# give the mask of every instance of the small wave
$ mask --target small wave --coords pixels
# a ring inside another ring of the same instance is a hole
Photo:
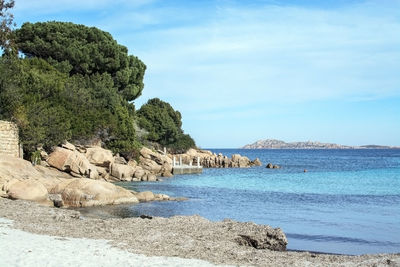
[[[319,242],[328,242],[345,243],[362,244],[366,244],[384,246],[394,247],[399,246],[400,248],[400,243],[396,242],[385,241],[369,240],[361,239],[357,238],[343,237],[336,236],[320,235],[307,235],[301,234],[287,233],[286,235],[290,240],[291,238],[296,239],[305,240]]]

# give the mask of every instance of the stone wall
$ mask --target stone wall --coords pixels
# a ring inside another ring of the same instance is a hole
[[[23,154],[19,144],[19,135],[18,128],[14,123],[5,121],[0,121],[0,154],[6,154],[22,158]]]

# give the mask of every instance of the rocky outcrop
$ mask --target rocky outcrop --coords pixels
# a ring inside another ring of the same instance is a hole
[[[85,157],[89,160],[89,162],[92,164],[100,167],[104,167],[109,168],[112,163],[114,162],[114,158],[112,152],[109,150],[104,149],[100,147],[90,147],[86,149]]]
[[[50,192],[51,194],[60,195],[64,206],[81,207],[96,206],[112,204],[137,203],[139,202],[133,192],[105,181],[99,181],[88,179],[81,179],[75,178],[71,179],[65,180],[57,184]]]
[[[140,151],[140,153],[139,166],[146,170],[150,173],[159,176],[169,177],[172,172],[172,159],[166,155],[153,151],[145,147],[143,147]]]
[[[94,179],[98,179],[99,177],[96,167],[90,163],[88,159],[81,153],[77,151],[64,148],[57,147],[49,156],[47,161],[49,165],[58,169],[62,171],[70,172],[74,176],[80,175]]]
[[[201,166],[205,168],[246,168],[256,166],[262,166],[261,162],[258,158],[252,161],[248,157],[239,155],[240,154],[234,154],[229,158],[220,153],[218,155],[210,151],[204,150],[189,149],[186,153],[182,154],[174,155],[169,155],[172,159],[174,156],[176,160],[179,161],[179,158],[182,158],[182,163],[190,165],[191,164],[196,165],[198,160]]]
[[[128,165],[119,164],[117,163],[112,163],[110,169],[110,173],[112,176],[117,178],[122,181],[132,181],[133,176],[135,172],[135,170],[132,166]]]
[[[3,189],[9,198],[14,199],[19,199],[33,201],[38,202],[44,204],[51,204],[48,196],[48,192],[45,186],[37,180],[32,178],[30,179],[26,179],[22,180],[14,179],[3,185]]]
[[[105,181],[82,178],[74,178],[65,172],[61,172],[55,169],[41,166],[34,166],[29,162],[12,156],[4,155],[0,155],[0,196],[13,199],[20,199],[33,201],[48,205],[54,205],[58,207],[65,206],[78,207],[82,207],[113,204],[132,203],[136,203],[140,200],[135,196],[141,193],[133,192]],[[62,153],[53,155],[52,164],[57,166],[61,169],[68,170],[65,163],[70,155],[64,149],[73,153],[73,151],[61,148]],[[139,195],[142,201],[165,200],[175,200],[163,195],[153,194],[153,197],[149,198],[151,192],[145,194],[144,198]],[[129,165],[123,165],[131,168]]]

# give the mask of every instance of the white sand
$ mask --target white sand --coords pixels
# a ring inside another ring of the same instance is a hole
[[[126,251],[110,246],[107,240],[97,240],[81,238],[67,238],[44,235],[33,234],[12,228],[12,221],[0,217],[0,266],[97,266],[195,266],[216,266],[208,262],[200,260],[189,259],[185,259],[174,257],[150,257],[143,255],[130,253]]]

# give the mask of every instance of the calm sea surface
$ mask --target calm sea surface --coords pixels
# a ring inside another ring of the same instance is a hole
[[[97,212],[114,216],[129,217],[143,214],[167,217],[175,215],[189,215],[198,214],[214,221],[230,218],[240,221],[250,221],[282,228],[289,240],[288,249],[316,251],[334,253],[356,254],[390,252],[400,252],[400,150],[248,150],[210,149],[216,153],[222,153],[229,156],[234,153],[247,156],[251,159],[258,157],[265,165],[248,169],[205,169],[202,175],[182,175],[160,182],[120,183],[124,187],[138,191],[150,191],[176,196],[188,197],[189,201],[177,202],[157,202],[109,207]],[[269,162],[282,166],[282,169],[266,169],[265,164]]]

